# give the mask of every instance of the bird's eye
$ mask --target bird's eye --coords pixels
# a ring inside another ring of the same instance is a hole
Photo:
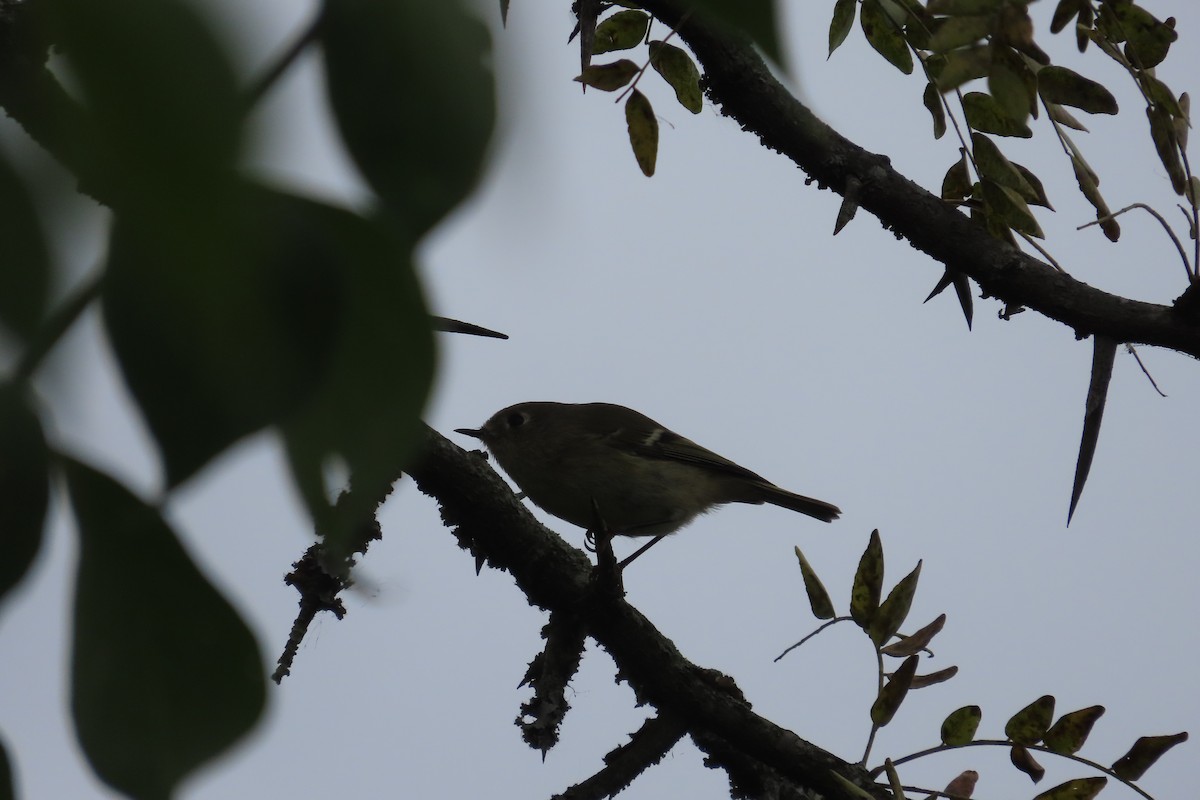
[[[510,428],[518,428],[525,424],[528,420],[527,415],[521,412],[512,412],[507,418],[507,423]]]

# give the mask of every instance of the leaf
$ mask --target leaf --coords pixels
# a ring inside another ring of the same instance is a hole
[[[1127,753],[1113,763],[1112,770],[1121,780],[1138,781],[1158,759],[1173,747],[1187,741],[1189,737],[1187,731],[1172,735],[1144,736],[1139,738]]]
[[[884,769],[888,777],[892,800],[906,800],[903,783],[893,762],[890,758],[886,758],[884,764]]]
[[[829,773],[836,783],[840,785],[848,794],[861,800],[876,800],[875,796],[851,781],[847,778],[836,771],[831,769]]]
[[[974,160],[981,177],[1016,190],[1023,196],[1036,196],[1033,188],[1026,180],[1024,176],[1003,154],[995,143],[986,136],[974,132],[971,137]]]
[[[1025,746],[1016,743],[1010,750],[1010,761],[1019,770],[1030,777],[1033,783],[1038,783],[1045,776],[1045,770],[1036,760]]]
[[[1098,188],[1098,180],[1086,163],[1073,153],[1071,160],[1077,183],[1085,197],[1097,211],[1097,219],[1104,219],[1101,226],[1108,238],[1115,242],[1119,237],[1120,232],[1119,223],[1111,217],[1111,213]]]
[[[829,48],[827,59],[843,43],[852,28],[857,7],[857,0],[836,0],[830,25],[828,39]]]
[[[992,65],[988,77],[988,89],[990,94],[1008,117],[1019,122],[1026,122],[1029,115],[1037,117],[1037,79],[1022,56],[1010,48],[997,45],[993,49]]]
[[[1050,29],[1051,33],[1060,33],[1072,19],[1080,15],[1089,0],[1059,0],[1052,17]]]
[[[1139,70],[1153,69],[1164,60],[1172,43],[1179,37],[1172,26],[1158,20],[1143,8],[1132,3],[1112,3],[1112,9],[1120,20],[1121,31],[1125,38],[1125,56]]]
[[[1175,192],[1182,195],[1187,184],[1187,173],[1181,160],[1179,148],[1175,135],[1175,125],[1169,113],[1159,106],[1148,106],[1146,110],[1150,125],[1151,136],[1160,160],[1167,172]]]
[[[956,710],[946,717],[941,726],[940,734],[941,742],[947,746],[962,746],[973,741],[982,717],[981,708],[977,705],[967,705]]]
[[[836,614],[832,601],[827,591],[799,547],[794,547],[795,553],[798,559],[805,588],[813,614],[818,619],[832,619]]]
[[[913,70],[912,56],[907,44],[896,23],[883,9],[879,2],[866,2],[861,5],[859,12],[860,25],[870,45],[891,64],[905,74],[911,74]]]
[[[614,91],[627,85],[640,70],[634,62],[627,59],[622,59],[616,62],[600,65],[591,65],[584,69],[582,74],[573,80],[604,91]]]
[[[1052,725],[1043,738],[1045,746],[1057,753],[1069,755],[1075,753],[1083,746],[1094,724],[1105,711],[1103,706],[1096,705],[1064,714]]]
[[[884,567],[882,546],[878,530],[873,530],[869,542],[860,559],[853,581],[850,605],[851,616],[863,630],[867,631],[878,609],[881,596]]]
[[[356,526],[368,517],[410,457],[424,427],[419,419],[432,384],[435,360],[431,327],[423,295],[412,261],[411,243],[400,238],[383,219],[366,219],[348,211],[280,193],[276,199],[283,230],[306,230],[309,256],[338,276],[334,322],[322,379],[309,400],[281,425],[293,475],[334,559],[348,556],[342,546],[351,540]],[[328,509],[327,494],[319,478],[331,462],[348,466],[356,490],[339,502],[337,518],[331,529],[322,523]]]
[[[75,588],[71,662],[71,709],[79,742],[93,769],[105,783],[134,798],[167,798],[188,774],[226,750],[255,725],[266,703],[263,662],[252,633],[236,612],[198,570],[161,516],[109,477],[79,463],[69,460],[65,465],[69,494],[79,529],[80,549]]]
[[[40,218],[24,183],[5,157],[0,153],[0,240],[3,244],[3,263],[0,267],[0,323],[21,342],[26,342],[32,337],[46,310],[51,274],[50,259]]]
[[[994,23],[993,16],[954,16],[942,21],[928,43],[928,50],[937,53],[943,53],[978,42],[990,34]]]
[[[1075,473],[1068,516],[1069,524],[1081,495],[1091,467],[1097,444],[1118,343],[1109,337],[1101,334],[1093,334],[1094,349],[1091,376],[1087,395],[1080,448]]]
[[[989,74],[991,59],[991,47],[986,45],[957,49],[945,55],[943,64],[936,76],[937,85],[942,94],[951,91],[972,80],[983,77]],[[935,63],[932,58],[930,63]]]
[[[677,101],[688,110],[695,114],[699,114],[703,106],[703,99],[700,87],[700,73],[695,63],[689,54],[680,48],[660,41],[653,41],[649,43],[650,62],[653,67],[674,90]]]
[[[411,0],[407,2],[379,2],[375,0],[324,0],[321,37],[329,99],[341,137],[357,168],[411,237],[419,238],[473,191],[480,177],[495,118],[494,80],[490,66],[491,44],[487,26],[455,0]]]
[[[951,679],[958,674],[958,666],[950,666],[934,672],[923,675],[915,675],[910,686],[910,690],[918,689],[942,683]]]
[[[945,200],[961,201],[971,196],[973,184],[970,177],[969,166],[965,151],[960,148],[961,156],[947,171],[943,179],[940,196]]]
[[[1044,234],[1024,199],[1018,191],[1010,187],[998,184],[985,178],[981,183],[982,194],[988,210],[990,219],[1016,231],[1038,238],[1044,238]]]
[[[640,10],[626,10],[615,13],[597,24],[592,51],[593,56],[608,52],[633,48],[641,43],[647,34],[650,22],[650,16]]]
[[[1053,210],[1041,181],[1032,171],[1020,164],[1011,162],[1013,168],[1018,172],[1028,189],[1027,191],[1022,191],[1022,195],[1027,202]]]
[[[1107,778],[1102,776],[1087,778],[1081,778],[1070,780],[1036,796],[1033,800],[1092,800],[1107,784]]]
[[[1087,132],[1088,128],[1072,115],[1061,105],[1054,103],[1046,103],[1048,110],[1051,119],[1063,125],[1076,130]]]
[[[1011,118],[995,99],[986,93],[978,92],[970,92],[965,94],[962,101],[964,113],[967,123],[973,130],[1004,136],[1027,138],[1032,137],[1032,131],[1024,121]]]
[[[658,123],[650,102],[641,92],[634,89],[625,104],[625,110],[629,140],[639,167],[648,178],[655,172],[658,143]]]
[[[974,770],[965,770],[958,775],[948,783],[943,791],[944,796],[950,798],[970,798],[973,793],[977,783],[979,776],[978,772]]]
[[[870,711],[871,721],[878,727],[886,726],[893,719],[896,712],[902,703],[910,687],[920,657],[914,655],[907,658],[891,676],[881,690]]]
[[[1102,85],[1061,66],[1046,66],[1037,73],[1038,94],[1046,101],[1074,107],[1089,113],[1098,114],[1117,114],[1119,110],[1115,97]]]
[[[49,495],[49,457],[40,421],[31,406],[25,385],[0,384],[0,504],[0,600],[20,581],[27,572],[41,546]]]
[[[782,63],[775,5],[774,0],[694,0],[692,6],[697,10],[712,17],[720,24],[739,30],[750,37],[766,56],[776,63]]]
[[[880,650],[886,655],[900,657],[916,654],[925,649],[936,635],[943,629],[947,616],[943,613],[930,623],[908,636],[902,636],[898,641],[888,645]]]
[[[877,613],[873,616],[868,632],[876,646],[880,647],[887,643],[899,629],[907,617],[918,583],[922,564],[919,560],[917,566],[895,585],[879,608]]]
[[[153,215],[119,214],[113,227],[102,299],[105,324],[125,380],[145,418],[162,456],[169,486],[178,486],[233,442],[291,414],[306,401],[323,375],[326,357],[341,324],[340,279],[315,231],[291,227],[262,193],[247,187],[229,188],[224,199],[169,230],[159,228]]]
[[[1004,731],[1007,737],[1016,744],[1027,745],[1033,745],[1038,743],[1048,729],[1053,716],[1055,701],[1053,696],[1044,695],[1018,712],[1007,721]]]
[[[928,83],[923,94],[923,103],[930,113],[933,119],[934,133],[935,139],[939,139],[946,133],[946,120],[945,111],[941,101],[940,93],[934,83]]]

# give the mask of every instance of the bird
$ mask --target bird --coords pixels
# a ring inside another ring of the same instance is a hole
[[[830,523],[842,514],[838,506],[780,488],[763,477],[699,445],[635,410],[609,403],[522,402],[495,412],[480,429],[460,428],[455,432],[479,439],[529,500],[549,514],[591,532],[600,531],[628,537],[655,537],[626,562],[706,512],[728,503],[773,504]]]

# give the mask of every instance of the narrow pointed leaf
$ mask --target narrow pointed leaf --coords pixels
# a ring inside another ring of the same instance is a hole
[[[940,93],[934,83],[928,83],[923,94],[923,103],[932,116],[933,122],[933,130],[935,139],[940,139],[947,131],[945,111],[941,101]]]
[[[828,56],[832,56],[833,52],[843,43],[852,28],[857,7],[857,0],[836,0],[830,25],[828,37]]]
[[[1170,749],[1188,740],[1189,736],[1187,731],[1172,735],[1148,736],[1140,737],[1126,754],[1113,763],[1112,769],[1119,778],[1129,781],[1139,780],[1154,763]]]
[[[830,596],[812,567],[803,554],[799,547],[794,547],[795,553],[798,559],[805,588],[813,614],[818,619],[832,619],[836,613]]]
[[[895,23],[878,2],[867,2],[862,4],[859,11],[860,25],[870,45],[891,64],[905,74],[911,74],[913,70],[913,62],[911,53],[906,42]]]
[[[943,744],[949,746],[959,746],[967,744],[973,741],[982,717],[981,708],[977,705],[970,705],[959,708],[946,717],[941,726],[940,737]]]
[[[882,546],[878,530],[874,530],[857,568],[852,587],[850,606],[851,616],[862,629],[868,630],[872,620],[877,612],[882,592],[882,584],[884,572],[884,560]]]
[[[1010,761],[1020,771],[1029,776],[1033,783],[1038,783],[1045,776],[1045,769],[1036,760],[1025,746],[1016,743],[1010,750]]]
[[[1098,442],[1108,389],[1110,385],[1118,342],[1106,336],[1095,333],[1091,377],[1086,400],[1080,448],[1075,473],[1068,516],[1068,525],[1075,510],[1087,479]]]
[[[935,620],[908,636],[903,636],[897,641],[882,648],[883,654],[895,657],[904,657],[918,653],[926,648],[932,640],[942,629],[946,621],[946,614],[941,614]]]
[[[892,800],[906,800],[903,784],[897,769],[891,759],[887,758],[884,763],[884,768],[887,775],[892,794]]]
[[[31,406],[23,386],[0,384],[0,600],[21,580],[28,570],[40,548],[49,497],[49,458],[41,423]]]
[[[646,13],[636,10],[624,10],[609,16],[597,25],[592,50],[592,55],[599,55],[608,52],[629,49],[639,45],[645,37],[650,23],[650,17]]]
[[[1083,746],[1094,724],[1103,714],[1105,710],[1103,706],[1096,705],[1065,714],[1052,725],[1043,738],[1045,746],[1059,754],[1073,754]]]
[[[1067,781],[1036,796],[1033,800],[1091,800],[1107,785],[1108,777],[1098,776],[1099,777],[1080,778]]]
[[[698,68],[690,55],[682,49],[660,41],[652,41],[649,45],[650,62],[652,66],[672,88],[679,103],[694,114],[699,114],[703,106],[703,98],[699,83],[700,75]]]
[[[1004,731],[1007,737],[1016,744],[1029,745],[1037,744],[1042,738],[1048,729],[1053,717],[1055,701],[1054,696],[1044,695],[1018,712],[1007,721]]]
[[[1177,194],[1183,194],[1187,181],[1187,173],[1183,165],[1178,144],[1175,135],[1175,124],[1170,114],[1159,106],[1149,106],[1146,110],[1150,125],[1151,135],[1155,148]]]
[[[1067,127],[1084,132],[1088,131],[1087,127],[1071,114],[1062,106],[1056,103],[1046,103],[1051,119]]]
[[[640,70],[634,62],[627,59],[622,59],[609,64],[591,65],[584,69],[581,75],[577,76],[574,80],[591,87],[606,91],[614,91],[627,85]]]
[[[93,769],[105,783],[134,798],[168,798],[186,776],[224,751],[249,731],[261,716],[265,701],[264,665],[252,633],[233,608],[202,575],[161,516],[107,476],[76,462],[64,466],[81,542],[75,588],[71,667],[71,708],[78,740]]]
[[[893,587],[873,618],[869,627],[868,632],[875,644],[880,647],[888,642],[899,629],[907,617],[917,586],[923,562],[919,561],[916,567]]]
[[[625,110],[629,140],[639,167],[648,178],[655,173],[658,144],[658,122],[650,102],[641,92],[635,89],[630,95],[625,105]]]
[[[956,676],[959,670],[958,666],[950,666],[934,672],[921,675],[915,675],[909,688],[914,690],[946,682]]]
[[[909,656],[890,677],[883,687],[872,706],[870,713],[872,722],[877,726],[882,727],[890,723],[905,697],[910,687],[919,660],[919,656]]]
[[[1120,229],[1118,221],[1111,217],[1111,212],[1099,190],[1098,180],[1086,163],[1072,153],[1071,162],[1078,186],[1085,197],[1096,210],[1097,218],[1101,220],[1101,228],[1109,239],[1114,242],[1118,240],[1120,235]]]

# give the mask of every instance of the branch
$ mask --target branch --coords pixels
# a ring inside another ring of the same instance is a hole
[[[695,738],[718,737],[741,754],[761,763],[791,782],[831,798],[846,797],[847,789],[834,778],[835,772],[870,791],[872,785],[861,768],[848,763],[754,713],[728,678],[691,663],[640,613],[615,592],[593,590],[591,565],[584,554],[538,522],[480,455],[467,453],[432,430],[427,431],[422,454],[408,471],[421,491],[439,500],[444,520],[463,546],[495,568],[509,571],[532,604],[553,612],[573,614],[597,642],[609,652],[640,701],[681,722]]]
[[[1009,306],[1025,306],[1072,328],[1078,337],[1101,333],[1118,342],[1141,343],[1165,347],[1200,357],[1200,313],[1187,303],[1171,307],[1124,298],[1096,289],[993,237],[957,210],[895,170],[886,156],[870,153],[826,125],[777,81],[745,37],[685,15],[689,5],[678,0],[646,0],[640,5],[679,33],[703,67],[707,91],[722,112],[759,137],[763,145],[788,157],[821,185],[845,195],[849,187],[856,186],[855,201],[898,235],[952,270],[966,274],[980,285],[985,295],[998,298]]]

